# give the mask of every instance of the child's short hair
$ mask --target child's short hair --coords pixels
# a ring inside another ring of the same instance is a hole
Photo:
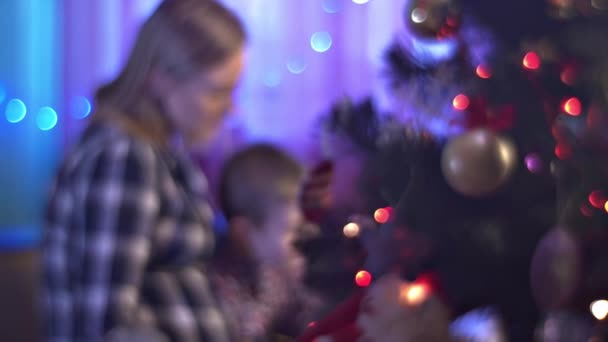
[[[295,184],[299,186],[304,173],[302,166],[285,152],[269,144],[256,144],[239,151],[226,162],[221,175],[220,188],[220,200],[224,213],[229,220],[234,217],[241,216],[251,219],[254,223],[259,224],[268,216],[271,205],[283,200],[288,196],[284,187]]]

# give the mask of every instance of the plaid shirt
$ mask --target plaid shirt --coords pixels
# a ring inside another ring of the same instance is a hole
[[[161,150],[108,126],[98,126],[90,129],[62,165],[54,186],[47,218],[44,245],[44,287],[48,341],[54,342],[107,340],[109,335],[122,331],[156,331],[172,341],[229,341],[226,324],[211,294],[204,263],[210,256],[215,244],[211,221],[213,214],[206,198],[206,179],[185,153],[174,150]]]

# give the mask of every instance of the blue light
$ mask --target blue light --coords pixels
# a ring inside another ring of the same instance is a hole
[[[91,102],[87,98],[82,96],[78,96],[73,99],[71,103],[71,113],[74,118],[79,119],[83,119],[87,117],[91,113],[92,107]]]
[[[332,43],[332,39],[330,34],[327,32],[315,32],[311,37],[311,41],[310,39],[312,49],[317,52],[321,52],[320,53],[328,51],[331,47]]]
[[[281,82],[281,76],[280,72],[276,71],[271,71],[266,74],[266,75],[263,82],[268,87],[277,87]]]
[[[293,58],[287,63],[287,67],[290,72],[294,74],[299,74],[305,71],[307,67],[307,62],[300,58]]]
[[[18,99],[11,99],[7,104],[5,110],[5,115],[8,122],[13,123],[17,123],[24,119],[26,115],[27,110],[26,106],[22,100]]]
[[[42,107],[38,112],[36,120],[39,129],[45,131],[49,130],[55,127],[57,123],[58,119],[57,114],[53,108],[49,107]]]
[[[0,105],[3,102],[6,97],[6,90],[2,84],[1,82],[0,85]]]
[[[337,13],[340,9],[340,1],[338,0],[324,0],[322,4],[322,7],[325,12],[331,14]]]

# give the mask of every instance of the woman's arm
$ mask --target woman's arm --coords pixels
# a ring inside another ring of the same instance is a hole
[[[55,286],[49,295],[55,301],[54,324],[70,330],[59,334],[82,340],[96,340],[117,328],[132,327],[142,324],[139,317],[145,315],[139,304],[139,291],[150,251],[150,234],[158,215],[159,201],[156,183],[156,158],[152,149],[124,138],[104,146],[98,155],[84,158],[88,161],[81,164],[69,181],[73,202],[70,218],[73,222],[63,222],[64,226],[74,227],[69,232],[49,230],[47,265],[49,279],[64,279],[63,286]],[[61,297],[71,298],[70,305],[61,310]],[[53,255],[64,258],[63,264],[53,264]]]

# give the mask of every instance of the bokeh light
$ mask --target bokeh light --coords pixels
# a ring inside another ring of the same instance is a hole
[[[572,153],[572,149],[567,145],[563,143],[559,143],[555,148],[555,154],[559,159],[564,160],[569,158],[570,157]]]
[[[531,70],[536,70],[540,68],[541,62],[540,57],[534,52],[528,52],[524,57],[523,62],[523,66],[528,69]]]
[[[368,271],[362,270],[356,273],[355,280],[356,284],[360,287],[366,287],[370,285],[372,280],[372,276],[371,275]]]
[[[5,110],[5,115],[8,122],[13,123],[17,123],[21,121],[25,118],[27,111],[26,105],[22,100],[18,99],[11,99],[7,104]]]
[[[404,299],[407,304],[412,305],[417,305],[425,301],[428,296],[428,290],[427,286],[420,284],[413,284],[404,286],[401,290],[401,295],[402,299]]]
[[[307,67],[307,64],[305,60],[301,58],[293,58],[287,62],[287,68],[291,73],[295,74],[299,74],[305,71]]]
[[[577,116],[581,114],[582,109],[582,105],[580,101],[580,100],[575,97],[572,97],[564,101],[562,106],[564,111],[568,114],[573,116]]]
[[[592,302],[590,306],[590,310],[594,317],[598,320],[604,320],[607,316],[608,318],[608,301],[606,300],[598,300],[593,302]]]
[[[533,173],[537,174],[542,172],[543,168],[543,163],[539,155],[535,153],[529,153],[525,158],[525,162],[526,166],[531,173]]]
[[[594,207],[600,209],[604,207],[606,200],[608,200],[604,194],[600,191],[598,190],[594,190],[596,191],[592,191],[588,197],[589,203]]]
[[[58,119],[57,114],[53,108],[49,107],[43,107],[37,112],[36,122],[39,129],[45,131],[49,130],[55,127],[57,123]]]
[[[606,201],[606,203],[604,205],[604,209],[608,214],[608,201]]]
[[[587,217],[592,217],[593,215],[593,210],[594,210],[589,204],[585,203],[581,205],[580,210],[581,214]]]
[[[492,74],[490,68],[481,64],[477,66],[476,71],[477,76],[483,79],[487,79],[491,78]]]
[[[92,105],[90,101],[85,97],[81,96],[77,96],[72,99],[71,104],[71,113],[74,118],[79,119],[83,119],[87,117],[91,113],[92,109]]]
[[[358,224],[353,222],[346,224],[343,229],[343,233],[346,237],[350,238],[354,238],[358,236],[360,233],[360,228]]]
[[[421,8],[416,8],[412,10],[411,14],[411,18],[412,22],[417,23],[417,24],[422,23],[427,20],[428,16],[428,12],[425,9]]]
[[[341,4],[341,0],[323,0],[322,5],[323,10],[327,13],[332,14],[339,12],[341,7],[340,4]]]
[[[577,77],[577,71],[575,67],[571,66],[567,66],[561,71],[560,75],[560,79],[563,83],[567,85],[572,86],[576,83]]]
[[[6,97],[7,92],[5,87],[4,87],[2,83],[0,83],[0,104],[2,104]]]
[[[332,44],[332,39],[331,35],[327,32],[315,32],[311,37],[310,42],[312,49],[317,52],[322,53],[327,51],[331,48]]]
[[[467,109],[470,103],[469,99],[466,95],[462,94],[458,94],[453,100],[453,106],[456,110],[460,110],[462,111]]]
[[[387,208],[383,208],[377,209],[374,213],[374,220],[378,223],[383,224],[389,221],[389,220],[391,216],[392,208],[388,207]]]
[[[369,0],[351,0],[354,2],[352,3],[359,4],[364,4],[369,2]]]

